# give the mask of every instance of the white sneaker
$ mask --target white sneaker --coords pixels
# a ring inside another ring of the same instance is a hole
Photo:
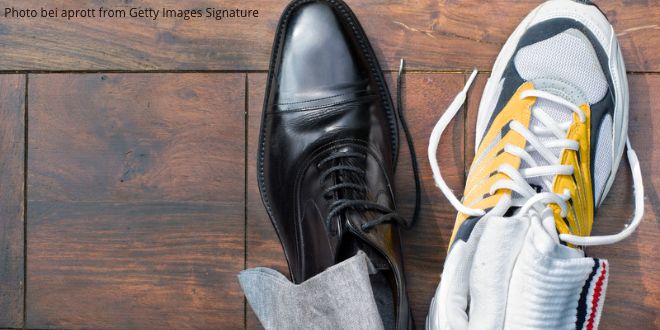
[[[497,59],[480,103],[476,133],[476,154],[468,176],[462,201],[458,200],[443,180],[436,158],[436,152],[442,132],[464,103],[468,89],[476,75],[476,70],[465,87],[436,125],[429,146],[429,157],[437,185],[459,212],[452,236],[441,282],[431,306],[427,320],[427,329],[597,329],[606,293],[608,273],[608,261],[586,257],[580,246],[613,244],[629,236],[639,226],[643,213],[643,185],[638,161],[627,137],[629,98],[626,72],[616,35],[603,13],[588,1],[553,0],[543,4],[530,13],[510,37]],[[609,192],[626,145],[634,179],[636,208],[632,223],[619,234],[607,236],[591,236],[595,210]]]

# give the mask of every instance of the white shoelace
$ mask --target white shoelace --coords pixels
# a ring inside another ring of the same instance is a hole
[[[532,213],[541,214],[551,203],[560,206],[562,217],[566,217],[568,210],[567,202],[571,197],[568,189],[560,195],[553,192],[538,192],[529,184],[528,179],[541,177],[549,188],[552,182],[547,179],[559,175],[572,175],[574,171],[573,165],[561,165],[559,157],[550,149],[560,149],[579,150],[579,142],[565,138],[572,122],[558,123],[539,108],[532,112],[532,116],[542,125],[531,130],[515,120],[511,123],[510,128],[525,138],[529,146],[523,149],[513,145],[506,145],[504,151],[523,160],[530,167],[519,170],[508,164],[501,165],[497,171],[509,177],[494,183],[490,190],[491,195],[502,189],[507,189],[521,197],[513,199],[508,193],[501,198],[497,205],[488,212],[482,209],[475,209],[465,205],[456,197],[443,178],[439,166],[436,155],[441,136],[466,101],[468,91],[475,79],[478,71],[475,69],[464,87],[438,121],[431,135],[428,150],[428,156],[436,184],[451,203],[458,211],[469,216],[481,216],[490,215],[501,216],[512,206],[522,207],[517,215]],[[578,236],[571,234],[561,234],[558,239],[577,246],[588,246],[614,244],[630,236],[640,224],[644,213],[644,189],[639,161],[628,138],[627,143],[627,153],[633,177],[635,208],[633,219],[622,231],[614,235],[598,236]],[[578,106],[554,94],[538,90],[529,90],[521,93],[521,99],[533,97],[562,105],[576,114],[581,122],[586,121],[586,115]],[[531,155],[530,151],[537,152],[549,165],[539,165]],[[540,139],[539,135],[554,136],[554,139]]]

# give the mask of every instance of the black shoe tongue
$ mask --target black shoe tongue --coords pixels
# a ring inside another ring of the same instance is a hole
[[[390,269],[389,264],[385,257],[368,243],[347,229],[348,226],[358,227],[382,215],[378,212],[361,209],[359,205],[345,210],[341,216],[340,214],[342,227],[339,232],[339,243],[337,249],[337,261],[339,262],[355,256],[359,251],[363,251],[367,256],[377,270],[385,270]],[[365,191],[349,188],[337,190],[337,198],[342,200],[363,201],[370,201],[371,196],[368,191],[367,183],[364,174],[349,170],[335,172],[332,179],[335,184],[349,183],[365,187]],[[332,165],[337,166],[347,166],[366,171],[366,159],[359,157],[341,157],[334,161]],[[355,154],[365,152],[361,148],[349,145],[336,149],[337,153]]]
[[[348,231],[346,231],[341,239],[337,256],[338,262],[348,259],[356,255],[359,251],[363,251],[367,256],[376,270],[386,270],[390,269],[389,263],[385,257],[367,242]]]

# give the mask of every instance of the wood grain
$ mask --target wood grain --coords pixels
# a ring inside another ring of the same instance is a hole
[[[28,234],[27,327],[35,328],[165,329],[215,328],[240,329],[243,324],[243,300],[235,275],[243,268],[243,209],[234,204],[200,202],[196,203],[152,202],[130,203],[98,202],[29,202]]]
[[[267,267],[275,269],[288,276],[288,267],[283,254],[283,250],[270,220],[261,199],[257,181],[257,172],[256,167],[258,146],[267,74],[249,74],[248,79],[248,91],[249,99],[248,122],[247,187],[246,201],[247,209],[247,267]]]
[[[591,248],[586,251],[590,255],[607,259],[610,263],[610,273],[607,296],[601,323],[601,329],[660,329],[660,257],[657,250],[660,232],[660,149],[655,143],[660,140],[660,114],[657,110],[660,99],[660,75],[629,75],[630,105],[629,134],[633,148],[637,151],[644,179],[645,195],[645,214],[643,222],[632,237],[618,244]],[[628,163],[625,156],[619,168],[614,186],[596,216],[593,234],[600,235],[618,233],[631,218],[634,210],[632,180]]]
[[[404,233],[404,256],[409,293],[417,326],[422,328],[432,296],[438,283],[450,233],[454,222],[455,214],[447,211],[448,203],[435,188],[425,150],[427,141],[436,119],[450,103],[453,98],[453,90],[458,90],[464,82],[464,76],[460,74],[410,74],[405,77],[405,111],[413,137],[416,143],[417,159],[420,165],[423,184],[423,201],[421,217],[416,227],[409,232]],[[267,266],[288,274],[288,270],[283,255],[281,246],[261,202],[256,181],[256,152],[266,79],[264,75],[250,74],[249,79],[249,86],[248,179],[247,203],[248,207],[247,249],[248,267]],[[460,117],[449,127],[440,147],[438,157],[448,183],[460,190],[463,180],[463,121]],[[414,205],[414,186],[410,159],[403,135],[402,140],[398,173],[396,177],[398,207],[401,212],[410,218]],[[259,322],[250,310],[247,320],[247,329],[260,329]],[[394,90],[394,78],[390,77],[391,90]]]
[[[247,142],[248,146],[247,161],[247,185],[246,204],[247,222],[246,262],[247,268],[260,267],[267,267],[277,270],[288,277],[289,271],[282,247],[262,202],[257,182],[257,172],[256,167],[259,136],[267,76],[266,74],[248,74],[248,121]],[[247,306],[246,329],[257,329],[261,327],[257,317],[248,304]]]
[[[259,1],[255,0],[192,0],[183,5],[176,0],[94,1],[61,0],[56,3],[58,8],[76,9],[105,7],[115,9],[126,9],[130,6],[180,9],[203,8],[207,7],[257,9],[260,13],[259,18],[214,20],[210,19],[110,19],[88,18],[68,20],[63,18],[49,19],[17,19],[3,18],[0,22],[0,43],[4,53],[0,60],[0,70],[251,70],[267,70],[271,45],[278,19],[288,0]],[[499,0],[495,1],[442,1],[430,0],[408,1],[351,0],[349,4],[356,13],[386,68],[397,69],[399,58],[406,57],[412,70],[464,70],[475,66],[488,71],[501,47],[513,30],[540,1]],[[620,39],[628,69],[632,71],[660,71],[660,55],[654,47],[660,42],[660,8],[656,1],[640,0],[634,1],[616,0],[598,3],[615,26]],[[36,0],[27,0],[20,3],[8,0],[0,0],[0,7],[41,8],[44,2]]]
[[[30,200],[84,201],[204,201],[242,203],[244,196],[236,189],[244,184],[242,175],[244,144],[244,74],[88,74],[84,75],[31,75],[30,111],[31,141],[29,184]]]
[[[243,298],[235,276],[244,267],[244,135],[245,77],[241,74],[84,74],[30,75],[27,261],[27,328],[102,328],[125,329],[158,328],[243,328]]]
[[[267,266],[289,274],[282,249],[261,202],[256,181],[256,150],[266,75],[273,37],[279,16],[289,0],[193,0],[185,2],[173,0],[58,0],[50,4],[59,8],[91,8],[166,7],[183,9],[213,7],[259,9],[259,19],[228,20],[132,19],[11,19],[3,17],[4,7],[43,7],[43,0],[0,0],[0,72],[47,72],[29,75],[28,102],[24,102],[26,76],[0,73],[0,328],[86,328],[119,329],[184,328],[260,329],[259,323],[244,299],[235,275],[245,267]],[[385,70],[397,70],[400,57],[406,57],[409,71],[405,79],[405,109],[415,142],[423,183],[423,215],[415,228],[404,234],[404,255],[409,292],[416,323],[422,329],[431,297],[438,283],[456,213],[433,184],[425,149],[433,125],[459,90],[472,67],[488,71],[510,33],[540,1],[346,0],[357,14]],[[660,176],[658,138],[660,116],[655,110],[660,102],[660,5],[657,0],[615,0],[598,2],[615,27],[630,74],[631,106],[630,135],[641,161],[646,190],[646,220],[634,236],[620,244],[588,249],[588,255],[609,259],[612,269],[601,329],[660,329],[660,258],[657,253]],[[460,195],[468,166],[474,155],[474,128],[478,104],[488,73],[480,74],[466,106],[443,137],[438,157],[448,184]],[[620,230],[632,213],[632,180],[624,160],[609,198],[598,214],[594,234],[612,233]],[[412,213],[414,191],[407,147],[403,139],[396,182],[399,208],[408,218]],[[27,206],[24,197],[25,124],[28,128]],[[122,74],[45,74],[52,71],[81,72],[118,71]],[[395,92],[394,75],[388,77],[391,89]],[[27,207],[27,224],[22,222]]]
[[[0,328],[23,328],[24,282],[24,179],[24,141],[25,128],[24,124],[25,112],[25,75],[1,75],[0,80]]]
[[[422,203],[420,217],[417,224],[403,235],[403,250],[408,292],[416,325],[419,330],[424,328],[429,305],[439,283],[456,215],[450,204],[435,185],[427,154],[428,141],[436,122],[450,104],[455,96],[454,91],[461,89],[464,83],[464,76],[460,74],[409,74],[404,77],[404,110],[415,146],[422,185]],[[448,185],[457,191],[462,191],[464,182],[464,120],[460,115],[448,126],[439,146],[437,156],[444,177]],[[407,218],[411,218],[414,207],[414,180],[407,145],[401,130],[401,149],[399,157],[399,169],[396,177],[397,201],[399,209]],[[391,90],[395,90],[395,83],[390,83]]]
[[[591,256],[610,260],[610,274],[606,301],[601,322],[601,329],[657,329],[660,325],[660,258],[657,253],[657,239],[660,235],[659,218],[658,219],[660,200],[657,193],[660,189],[660,150],[655,144],[660,127],[660,115],[656,110],[660,97],[660,75],[639,75],[629,75],[631,98],[629,135],[640,159],[646,192],[646,209],[644,222],[632,237],[619,244],[589,248],[586,253]],[[614,185],[604,204],[598,211],[595,218],[594,235],[612,234],[620,231],[632,216],[634,203],[633,198],[632,178],[628,164],[624,157]],[[468,102],[467,142],[468,167],[474,157],[475,130],[479,101],[488,76],[480,74],[471,93]]]

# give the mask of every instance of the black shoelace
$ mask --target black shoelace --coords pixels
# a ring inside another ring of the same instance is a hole
[[[321,173],[321,181],[324,182],[334,174],[339,178],[337,183],[327,188],[323,193],[326,199],[338,198],[330,206],[330,210],[325,220],[327,228],[334,232],[331,225],[333,218],[348,210],[363,212],[369,211],[382,214],[380,216],[363,224],[362,230],[367,231],[381,224],[388,223],[396,223],[407,229],[412,228],[418,219],[421,202],[421,194],[417,159],[413,141],[403,113],[402,88],[402,79],[405,63],[402,58],[397,80],[397,114],[406,138],[409,149],[415,184],[415,207],[411,222],[406,222],[404,218],[392,209],[367,199],[367,190],[365,182],[366,171],[354,164],[355,160],[359,162],[365,161],[367,157],[367,151],[364,146],[353,143],[346,144],[341,147],[348,151],[337,151],[319,162],[318,166],[322,167],[329,163],[333,164]],[[336,229],[340,230],[341,226]]]
[[[414,143],[410,132],[407,123],[403,109],[403,75],[405,67],[405,60],[401,58],[397,79],[397,113],[407,141],[413,174],[415,186],[415,205],[413,215],[411,221],[404,227],[407,229],[411,229],[416,223],[419,217],[421,206],[421,186],[419,174],[419,168]]]

